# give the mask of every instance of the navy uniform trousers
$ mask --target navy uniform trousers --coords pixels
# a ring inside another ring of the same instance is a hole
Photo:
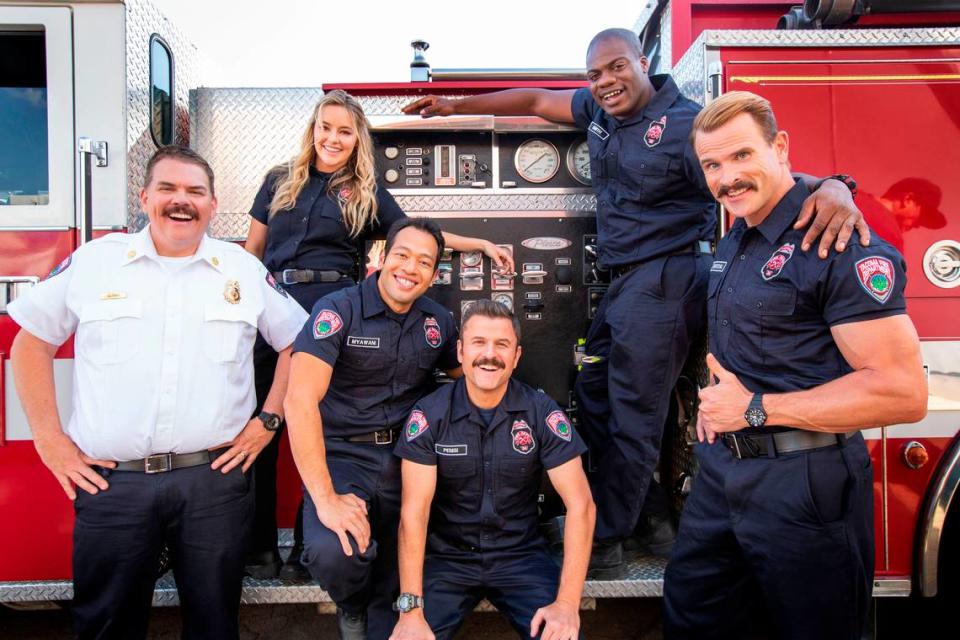
[[[359,553],[355,541],[351,540],[353,556],[345,556],[338,536],[319,521],[316,508],[308,493],[304,491],[304,548],[302,563],[338,606],[354,616],[366,611],[368,618],[368,639],[373,640],[387,639],[392,632],[399,615],[392,611],[392,605],[399,593],[397,533],[399,525],[401,492],[400,459],[393,455],[393,445],[377,445],[370,443],[353,443],[329,437],[325,439],[327,463],[335,491],[339,494],[353,493],[366,502],[371,529],[371,543],[364,553]]]
[[[74,588],[73,612],[79,639],[126,640],[146,638],[159,555],[164,544],[168,545],[179,596],[184,640],[236,640],[239,636],[239,610],[244,558],[254,503],[249,478],[238,466],[226,475],[206,464],[157,474],[98,469],[109,482],[109,489],[91,495],[79,488],[74,506],[76,513],[73,558]]]
[[[722,443],[697,445],[695,451],[701,466],[681,517],[677,539],[664,579],[665,638],[675,639],[744,638],[750,629],[772,638],[859,640],[868,612],[874,568],[872,475],[870,459],[861,435],[855,435],[843,444],[769,458],[736,459]]]
[[[584,365],[577,378],[575,388],[582,434],[590,450],[590,482],[597,508],[596,540],[617,540],[629,536],[636,526],[657,462],[672,391],[681,373],[691,345],[705,331],[708,272],[713,256],[689,254],[650,259],[613,281],[601,303],[586,340],[586,354],[598,359]]]

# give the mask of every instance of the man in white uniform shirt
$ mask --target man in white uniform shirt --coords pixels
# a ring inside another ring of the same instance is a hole
[[[183,147],[164,147],[150,160],[140,202],[151,223],[139,234],[112,234],[82,246],[40,283],[9,306],[9,313],[22,327],[11,349],[16,386],[32,429],[37,452],[73,502],[76,514],[73,557],[75,626],[79,638],[145,638],[158,557],[164,543],[170,548],[181,604],[185,638],[237,638],[245,539],[254,500],[246,471],[273,436],[281,414],[291,345],[308,315],[278,286],[263,266],[241,247],[205,236],[216,207],[212,170],[202,157]],[[261,415],[249,420],[254,405],[252,349],[258,330],[280,354],[274,383]],[[52,366],[57,348],[75,334],[73,411],[64,429],[57,411]]]

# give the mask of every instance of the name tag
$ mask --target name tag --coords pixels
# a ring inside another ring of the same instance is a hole
[[[380,337],[368,337],[348,336],[347,345],[354,347],[372,349],[380,349]]]
[[[713,272],[723,272],[727,264],[727,261],[720,261],[718,260],[713,262],[710,271]]]
[[[438,455],[451,456],[467,456],[467,444],[458,444],[452,445],[435,443],[435,451]]]
[[[591,122],[590,126],[588,127],[588,131],[603,140],[607,139],[609,136],[608,132],[604,129],[596,122]]]

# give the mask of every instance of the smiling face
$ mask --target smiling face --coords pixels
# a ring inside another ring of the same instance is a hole
[[[486,394],[502,394],[505,390],[510,378],[518,363],[521,353],[521,349],[511,319],[503,317],[489,317],[481,315],[472,315],[462,328],[462,334],[458,342],[458,359],[462,365],[468,391],[474,390]]]
[[[781,199],[794,185],[788,161],[788,137],[785,131],[778,131],[771,142],[767,142],[753,117],[747,113],[740,113],[713,131],[696,131],[694,146],[711,192],[730,215],[745,219],[748,225],[754,226],[763,221]]]
[[[587,53],[587,76],[590,91],[594,99],[606,113],[620,120],[629,118],[640,112],[655,92],[648,76],[648,60],[633,47],[619,38],[610,37],[595,42]]]
[[[316,152],[315,167],[321,172],[332,173],[347,165],[358,144],[358,134],[356,124],[349,111],[344,107],[333,104],[328,104],[320,108],[313,132],[314,146]]]
[[[415,300],[425,293],[430,286],[435,276],[439,248],[433,236],[412,226],[400,230],[396,235],[389,251],[385,256],[378,281],[378,288],[383,301],[396,313],[404,313],[408,311]]]
[[[150,220],[150,233],[159,256],[178,257],[191,255],[195,253],[217,207],[216,198],[212,195],[209,180],[204,169],[200,165],[171,158],[164,158],[154,165],[150,182],[140,193],[142,208]]]

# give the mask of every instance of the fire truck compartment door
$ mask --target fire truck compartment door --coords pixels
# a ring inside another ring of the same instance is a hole
[[[4,141],[0,149],[0,230],[71,228],[75,218],[74,162],[72,16],[68,7],[0,6],[0,55],[15,62],[0,72],[0,138]]]

